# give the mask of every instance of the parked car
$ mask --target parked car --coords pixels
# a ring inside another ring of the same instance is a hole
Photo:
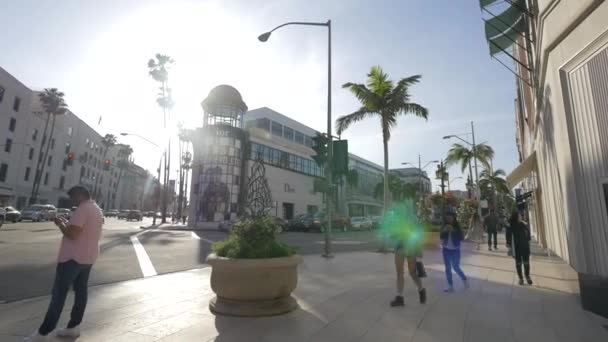
[[[6,219],[6,210],[4,208],[0,207],[0,229],[4,223]]]
[[[287,230],[294,231],[300,230],[302,226],[302,219],[307,215],[302,214],[298,214],[300,215],[297,215],[291,219],[287,221]]]
[[[287,230],[287,226],[288,224],[287,220],[284,219],[280,217],[274,217],[275,224],[276,223],[279,227],[280,228],[279,232],[282,232]]]
[[[126,218],[127,221],[131,221],[132,220],[137,221],[141,221],[143,220],[143,216],[140,210],[130,210],[127,215]]]
[[[9,206],[4,208],[5,213],[4,217],[4,221],[7,222],[11,222],[15,223],[21,220],[21,212],[12,207]],[[2,208],[0,208],[1,212]]]
[[[372,224],[372,228],[375,229],[379,229],[382,224],[382,216],[372,216],[371,218]]]
[[[130,210],[119,210],[121,211],[117,214],[117,218],[120,219],[126,219],[128,215]]]
[[[147,211],[143,213],[144,217],[152,217],[154,216],[154,212],[152,211]]]
[[[21,220],[28,220],[38,222],[45,220],[53,220],[56,216],[57,212],[55,207],[51,205],[36,204],[26,207],[21,213]]]
[[[110,209],[112,210],[108,210],[105,214],[106,217],[117,217],[119,213],[119,211],[115,209]]]
[[[72,213],[71,209],[65,208],[59,208],[58,207],[56,216],[60,216],[66,218],[68,221],[71,217],[71,213]]]
[[[218,226],[218,229],[221,231],[229,232],[232,228],[232,226],[238,221],[234,220],[223,220],[222,222],[221,220]]]
[[[357,230],[371,230],[373,224],[371,219],[367,217],[352,217],[351,220],[351,228]]]

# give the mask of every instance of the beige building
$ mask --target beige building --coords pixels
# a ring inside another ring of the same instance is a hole
[[[527,198],[521,208],[526,212],[534,234],[542,245],[568,262],[578,273],[583,308],[608,316],[608,97],[608,2],[595,0],[536,0],[520,2],[527,4],[532,16],[525,16],[529,41],[520,36],[513,53],[523,64],[518,71],[516,111],[517,139],[521,163],[508,177],[509,185]]]

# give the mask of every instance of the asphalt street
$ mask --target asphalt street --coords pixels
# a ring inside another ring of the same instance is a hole
[[[146,219],[142,222],[128,222],[111,218],[106,218],[102,240],[100,244],[101,254],[91,273],[90,286],[203,267],[207,267],[205,260],[211,249],[212,242],[224,239],[228,236],[221,232],[156,229],[141,229],[152,224],[151,219]],[[56,265],[56,260],[61,234],[52,222],[21,222],[16,224],[8,223],[0,227],[0,303],[50,294]],[[336,253],[359,250],[373,250],[377,248],[375,232],[340,232],[333,235],[332,250]],[[297,247],[300,254],[321,254],[324,247],[324,234],[315,233],[285,232],[281,234],[281,239],[285,242]]]

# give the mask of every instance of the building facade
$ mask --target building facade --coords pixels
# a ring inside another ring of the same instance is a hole
[[[420,191],[424,194],[430,194],[432,191],[431,187],[432,187],[430,178],[428,177],[427,172],[418,168],[414,167],[407,168],[403,168],[393,169],[389,171],[398,176],[401,180],[407,184],[415,184],[419,187]]]
[[[313,139],[319,132],[267,107],[247,111],[247,107],[238,91],[230,86],[223,85],[214,88],[203,102],[204,118],[203,127],[189,132],[194,148],[189,215],[189,226],[200,226],[227,219],[233,219],[245,212],[245,192],[252,163],[258,158],[263,161],[273,202],[272,214],[289,220],[299,214],[313,214],[324,209],[324,195],[313,190],[315,179],[324,177],[324,170],[311,158],[316,152],[312,149]],[[340,186],[341,206],[338,210],[343,215],[359,214],[374,215],[381,213],[382,202],[373,197],[374,188],[382,179],[382,167],[350,154],[349,167],[358,171],[359,181],[357,187]]]
[[[120,170],[118,161],[122,158],[119,153],[121,146],[117,145],[106,150],[102,143],[102,136],[69,110],[64,114],[56,117],[52,138],[48,140],[44,133],[46,118],[37,91],[33,91],[24,85],[6,71],[0,67],[0,146],[0,205],[10,205],[22,209],[29,204],[38,160],[44,164],[44,169],[41,175],[41,183],[37,202],[52,204],[58,207],[71,207],[66,191],[74,185],[84,185],[88,187],[99,204],[106,209],[116,206],[120,192],[118,185]],[[48,145],[49,151],[47,159],[42,161],[44,151]],[[103,165],[106,159],[110,161],[110,166]],[[70,154],[74,156],[73,161],[67,161]]]
[[[517,140],[521,163],[507,178],[510,186],[517,189],[520,200],[519,207],[526,215],[534,234],[542,245],[568,262],[578,273],[583,308],[608,316],[608,183],[608,68],[608,3],[604,1],[582,0],[573,1],[559,0],[524,1],[532,16],[525,17],[528,40],[520,36],[519,45],[515,47],[514,54],[522,63],[517,84],[516,114]]]

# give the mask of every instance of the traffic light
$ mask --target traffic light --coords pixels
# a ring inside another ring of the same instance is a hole
[[[67,165],[72,165],[75,157],[74,153],[70,152],[67,155]]]
[[[104,164],[103,169],[106,170],[110,170],[110,160],[108,159],[107,158],[104,162]]]

